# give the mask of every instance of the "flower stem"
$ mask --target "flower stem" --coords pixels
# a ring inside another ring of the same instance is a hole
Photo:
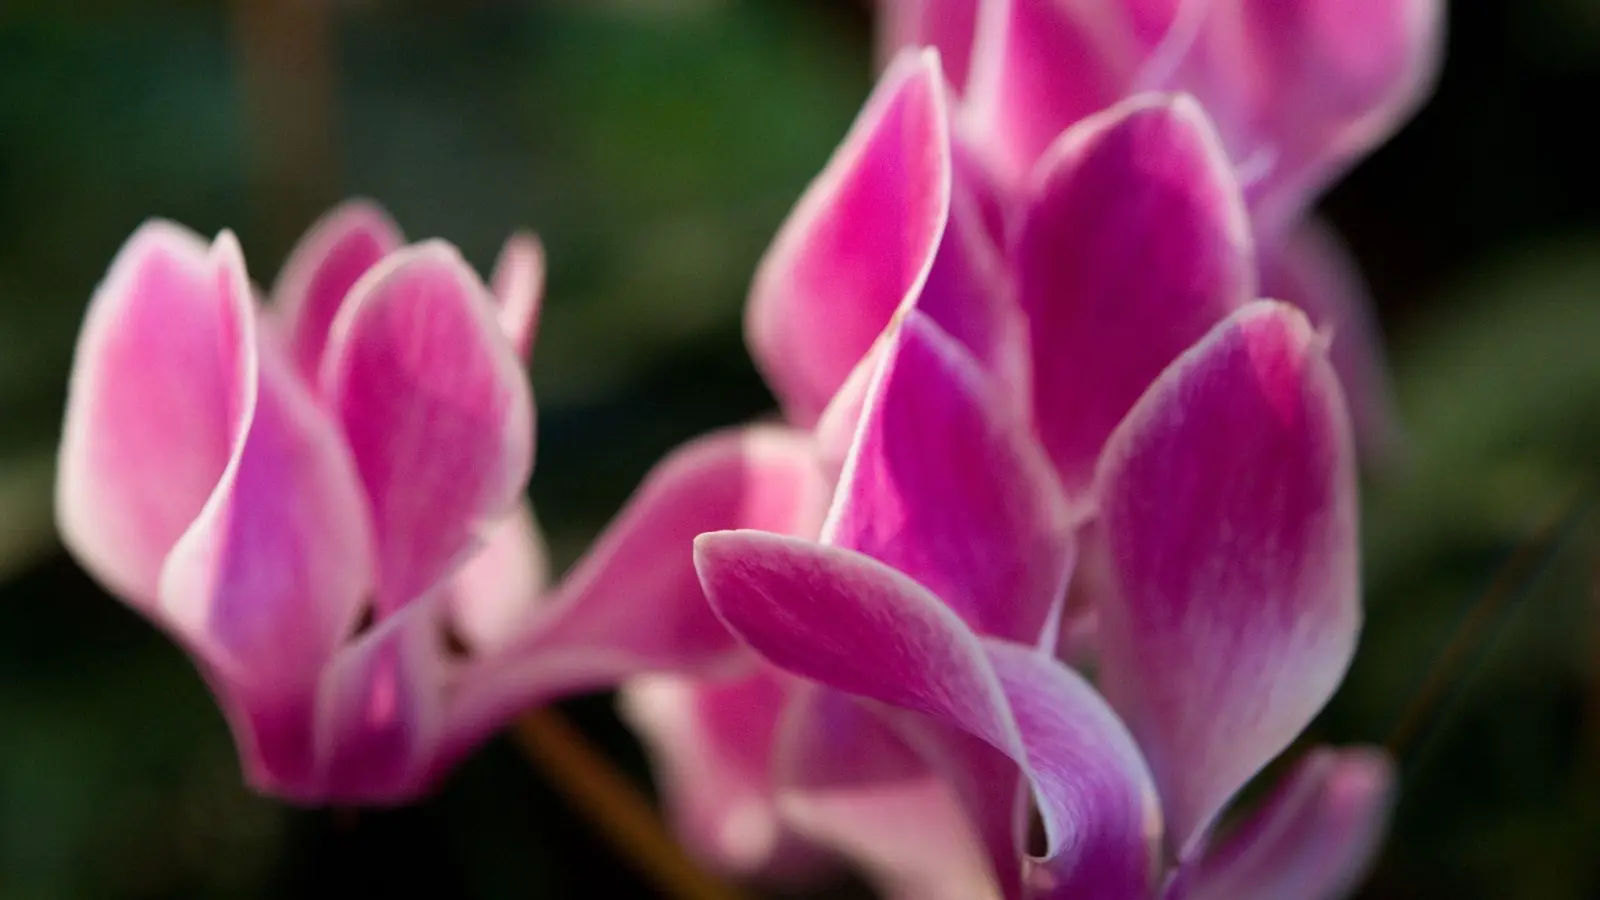
[[[747,900],[742,892],[705,871],[678,845],[642,794],[554,709],[547,708],[525,715],[514,725],[513,734],[520,749],[631,863],[665,896],[677,900]]]

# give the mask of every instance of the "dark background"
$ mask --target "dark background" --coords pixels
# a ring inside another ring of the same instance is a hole
[[[70,353],[84,304],[119,244],[146,215],[240,232],[256,278],[267,281],[300,228],[337,197],[378,197],[412,236],[444,235],[484,268],[512,227],[536,227],[551,254],[550,292],[533,372],[542,417],[534,496],[560,565],[572,559],[664,450],[701,430],[759,414],[772,404],[741,347],[738,314],[754,262],[806,181],[818,171],[870,87],[870,20],[864,5],[838,0],[570,0],[566,2],[85,3],[7,0],[0,9],[0,898],[356,897],[423,888],[447,898],[652,896],[503,739],[476,756],[434,801],[399,812],[295,811],[252,796],[242,786],[222,720],[178,650],[93,585],[61,552],[52,533],[48,487]],[[1331,740],[1384,742],[1405,722],[1404,785],[1392,838],[1363,898],[1588,898],[1600,896],[1600,519],[1582,514],[1600,458],[1600,181],[1593,125],[1600,88],[1600,5],[1589,0],[1464,0],[1451,6],[1448,60],[1437,96],[1406,130],[1340,184],[1322,204],[1363,263],[1380,305],[1410,441],[1407,465],[1369,480],[1364,498],[1369,621],[1354,671],[1314,733]],[[641,779],[643,760],[602,696],[566,705],[577,722]],[[1471,637],[1438,689],[1426,687],[1451,637]]]

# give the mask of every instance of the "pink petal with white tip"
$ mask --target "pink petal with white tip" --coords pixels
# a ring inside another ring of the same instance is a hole
[[[356,200],[337,206],[314,224],[292,250],[273,289],[274,309],[297,369],[307,380],[316,381],[334,320],[358,280],[388,254],[400,248],[404,242],[400,229],[380,207],[368,201]]]
[[[1032,331],[1033,411],[1039,433],[1067,488],[1076,494],[1087,488],[1104,441],[1149,384],[1174,359],[1227,314],[1254,297],[1254,262],[1244,207],[1227,162],[1202,111],[1189,99],[1144,94],[1085,121],[1065,133],[1042,164],[1026,201],[1013,247],[1019,299]]]
[[[901,50],[912,47],[933,47],[939,50],[941,63],[952,85],[959,91],[966,82],[974,38],[974,32],[980,0],[879,0],[878,50],[880,61],[887,63]]]
[[[1083,564],[1097,571],[1101,684],[1136,736],[1160,787],[1174,852],[1186,856],[1228,798],[1297,736],[1337,687],[1351,656],[1360,622],[1354,462],[1345,406],[1325,345],[1301,313],[1284,304],[1262,300],[1232,315],[1161,375],[1109,441],[1096,481],[1101,513],[1084,549]]]
[[[504,332],[519,356],[527,360],[535,342],[545,289],[546,264],[543,247],[536,235],[520,231],[507,240],[496,262],[490,281],[492,291],[499,304],[498,319]]]
[[[483,547],[466,562],[453,578],[449,591],[451,602],[451,620],[457,634],[472,653],[493,653],[517,637],[545,598],[549,576],[548,548],[530,504],[524,502],[490,529]]]
[[[371,504],[380,565],[377,601],[380,614],[388,614],[433,588],[477,547],[489,525],[511,510],[522,494],[533,464],[533,402],[523,369],[494,318],[494,305],[486,289],[451,246],[431,241],[396,252],[359,282],[335,325],[321,373],[322,390],[342,424]]]

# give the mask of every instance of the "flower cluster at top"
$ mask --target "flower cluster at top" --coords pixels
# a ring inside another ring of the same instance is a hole
[[[208,241],[170,222],[149,222],[125,244],[91,303],[75,357],[60,457],[57,515],[66,544],[100,581],[170,635],[193,659],[229,720],[247,779],[260,791],[301,803],[402,803],[418,797],[515,714],[562,695],[621,686],[624,714],[650,745],[682,839],[702,857],[734,873],[797,881],[847,858],[891,897],[925,900],[1316,900],[1346,893],[1378,845],[1393,784],[1390,762],[1377,749],[1320,747],[1301,753],[1276,791],[1220,838],[1216,826],[1240,789],[1291,746],[1341,682],[1361,627],[1355,467],[1393,441],[1385,384],[1358,277],[1327,230],[1306,215],[1319,190],[1401,124],[1430,86],[1443,14],[1436,0],[882,0],[882,77],[841,146],[795,207],[755,274],[745,322],[752,356],[782,405],[783,423],[735,427],[691,441],[662,460],[577,566],[553,584],[525,489],[533,466],[535,408],[525,371],[544,290],[542,248],[531,235],[512,236],[487,284],[443,241],[409,242],[379,208],[357,201],[331,212],[302,240],[269,290],[257,289],[231,233]]]

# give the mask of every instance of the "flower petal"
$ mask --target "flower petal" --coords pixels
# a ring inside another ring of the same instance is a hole
[[[373,510],[379,559],[378,608],[385,615],[431,589],[476,546],[488,524],[511,510],[525,487],[533,462],[533,404],[525,374],[495,320],[487,291],[450,245],[430,241],[395,253],[358,283],[334,327],[321,375],[324,394],[342,423]]]
[[[950,82],[959,90],[966,82],[973,43],[979,0],[878,0],[879,22],[878,43],[880,60],[886,63],[904,48],[927,46],[939,49],[941,63]]]
[[[273,289],[274,310],[287,341],[290,353],[303,377],[315,381],[335,318],[358,280],[382,259],[405,243],[399,228],[381,208],[366,200],[353,200],[334,208],[314,224],[292,250]]]
[[[525,502],[490,529],[483,547],[466,562],[453,578],[450,589],[452,624],[469,650],[475,653],[492,653],[516,638],[544,596],[549,578],[548,550],[530,504]]]
[[[1065,128],[1117,101],[1125,88],[1123,79],[1133,47],[1121,34],[1113,10],[1118,4],[1061,2],[1057,0],[986,0],[979,5],[974,46],[963,111],[966,133],[980,136],[982,150],[1001,183],[1015,186],[1024,180],[1042,154]]]
[[[816,853],[790,831],[776,806],[773,757],[777,726],[797,683],[771,667],[763,666],[732,680],[693,679],[672,675],[643,676],[625,685],[619,698],[624,719],[642,734],[653,751],[658,775],[679,834],[692,851],[723,869],[737,873],[799,878],[819,863]]]
[[[1073,518],[1047,462],[1019,413],[960,345],[919,311],[905,315],[868,396],[863,418],[822,537],[826,542],[864,553],[910,576],[954,609],[978,633],[1038,644],[1064,597],[1074,555]]]
[[[215,489],[234,452],[235,435],[244,428],[255,387],[255,349],[249,296],[232,289],[225,267],[235,264],[235,257],[210,253],[201,237],[173,223],[156,220],[142,225],[121,249],[90,304],[76,350],[69,384],[56,490],[56,514],[64,541],[81,563],[112,590],[148,611],[155,603],[161,565]]]
[[[1087,120],[1065,133],[1042,164],[1027,200],[1013,250],[1019,298],[1031,326],[1035,419],[1041,436],[1069,492],[1085,489],[1106,438],[1152,380],[1175,358],[1229,312],[1254,297],[1254,265],[1244,207],[1226,161],[1202,112],[1190,99],[1143,95]]]
[[[1263,295],[1290,302],[1302,309],[1320,331],[1331,335],[1330,357],[1350,403],[1356,438],[1364,454],[1380,462],[1392,458],[1403,441],[1372,302],[1362,276],[1338,238],[1324,223],[1308,219],[1283,239],[1282,243],[1263,255]]]
[[[1299,733],[1336,688],[1352,654],[1360,621],[1354,465],[1343,398],[1327,358],[1326,345],[1301,314],[1285,304],[1262,300],[1235,313],[1161,375],[1110,440],[1096,480],[1101,512],[1084,551],[1084,564],[1097,572],[1102,685],[1135,734],[1161,789],[1174,851],[1185,856],[1228,798]]]
[[[546,268],[543,246],[535,234],[519,231],[507,240],[496,262],[490,282],[493,294],[499,305],[498,316],[501,327],[519,356],[527,360],[537,335],[538,323],[544,297]]]
[[[1131,737],[1082,678],[1034,648],[977,637],[936,597],[900,573],[858,553],[771,534],[743,531],[706,534],[696,540],[696,561],[710,601],[732,630],[775,665],[842,691],[925,714],[980,739],[1009,756],[1030,778],[1050,835],[1046,870],[1065,889],[1096,890],[1095,896],[1137,898],[1150,891],[1149,821],[1153,794]],[[1014,804],[1014,794],[1001,783],[981,784],[989,803]]]
[[[1334,900],[1348,895],[1369,868],[1378,849],[1390,807],[1395,779],[1394,765],[1381,750],[1317,748],[1301,761],[1272,797],[1222,845],[1206,853],[1182,895],[1183,900]]]
[[[917,292],[928,275],[945,229],[950,199],[950,155],[945,92],[935,54],[907,50],[891,64],[833,158],[801,198],[756,271],[746,316],[746,332],[753,356],[794,423],[810,426],[907,296]]]

